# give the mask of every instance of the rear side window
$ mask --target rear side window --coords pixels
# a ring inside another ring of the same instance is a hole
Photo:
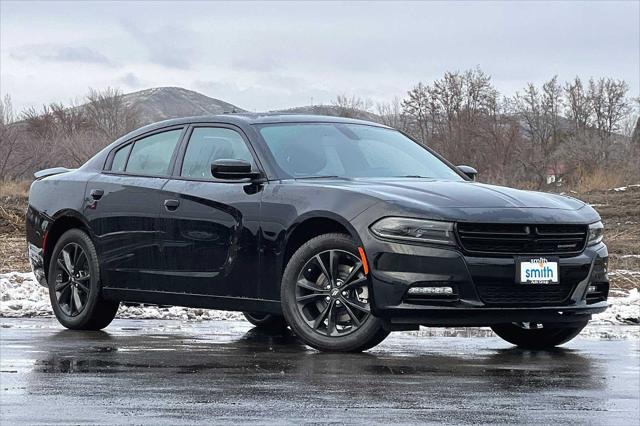
[[[181,135],[182,129],[178,129],[156,134],[140,139],[135,142],[125,168],[126,172],[131,173],[150,175],[165,175],[169,173],[169,166],[173,153]],[[117,151],[116,156],[121,153]]]
[[[128,144],[128,145],[124,147],[119,149],[114,155],[111,167],[111,171],[118,172],[123,172],[125,169],[127,159],[132,146],[132,144]]]
[[[212,178],[211,171],[211,163],[216,160],[223,159],[228,159],[243,160],[253,164],[253,158],[245,142],[237,131],[226,128],[200,127],[194,129],[189,140],[182,167],[181,176],[185,177],[200,178]]]

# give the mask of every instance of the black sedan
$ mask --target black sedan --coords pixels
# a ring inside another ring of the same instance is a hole
[[[260,328],[280,329],[289,326],[308,346],[329,351],[361,351],[373,347],[393,331],[428,326],[489,326],[504,339],[521,347],[544,348],[561,344],[577,336],[593,314],[606,310],[608,293],[607,248],[602,242],[603,227],[595,210],[581,201],[568,197],[475,183],[475,170],[467,166],[455,166],[400,132],[378,124],[339,118],[293,115],[230,115],[177,119],[146,126],[115,141],[78,169],[50,169],[38,172],[30,192],[27,225],[28,254],[36,277],[49,291],[54,312],[61,324],[70,329],[100,329],[112,322],[121,301],[243,311],[248,320]]]

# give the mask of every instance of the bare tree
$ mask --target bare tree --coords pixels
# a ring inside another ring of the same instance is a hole
[[[403,114],[407,116],[412,123],[412,128],[414,129],[411,133],[423,144],[427,145],[432,128],[432,124],[435,120],[435,112],[436,108],[431,95],[432,90],[429,86],[419,82],[416,86],[407,92],[407,97],[402,102]]]
[[[594,126],[597,132],[598,138],[599,158],[604,165],[608,165],[611,153],[614,148],[614,144],[619,140],[615,135],[621,131],[624,122],[631,110],[629,100],[627,99],[628,85],[625,81],[602,78],[596,81],[592,79],[589,82],[589,87],[588,91],[591,103],[594,119]]]
[[[518,93],[514,98],[514,111],[524,123],[524,128],[527,139],[528,148],[524,157],[520,160],[522,165],[536,180],[538,187],[542,186],[545,182],[547,172],[552,164],[556,169],[559,164],[555,156],[559,148],[566,137],[560,126],[560,112],[562,105],[562,89],[557,80],[557,75],[545,83],[540,89],[530,82],[522,94]]]
[[[372,105],[372,101],[368,99],[364,99],[353,95],[350,97],[344,94],[337,96],[332,105],[336,108],[338,116],[349,118],[361,118],[364,112],[370,112]]]
[[[139,126],[139,113],[132,107],[126,104],[122,95],[118,89],[108,88],[102,91],[98,91],[94,89],[90,89],[87,99],[87,103],[84,107],[87,120],[89,124],[98,134],[103,136],[107,140],[114,140]]]
[[[410,132],[409,119],[403,109],[401,100],[397,97],[388,102],[377,103],[376,110],[382,124],[395,128],[404,132]]]
[[[14,123],[15,119],[11,97],[7,94],[4,98],[0,100],[0,181],[6,180],[9,176],[10,169],[13,165],[17,147],[19,141],[18,134],[18,130]]]

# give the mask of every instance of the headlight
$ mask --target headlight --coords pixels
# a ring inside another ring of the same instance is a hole
[[[370,228],[374,235],[383,238],[398,240],[442,244],[455,245],[456,241],[453,231],[453,223],[427,220],[397,217],[388,217],[380,220],[373,224]]]
[[[588,246],[597,244],[601,242],[603,238],[603,225],[601,221],[589,225],[589,230],[587,244]]]

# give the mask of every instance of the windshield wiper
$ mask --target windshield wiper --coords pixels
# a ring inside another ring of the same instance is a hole
[[[428,176],[414,175],[404,175],[400,176],[393,176],[396,178],[422,178],[431,179],[433,178]]]
[[[322,175],[320,176],[312,176],[298,177],[294,177],[294,179],[298,180],[317,179],[343,179],[348,180],[348,178],[335,175]]]

